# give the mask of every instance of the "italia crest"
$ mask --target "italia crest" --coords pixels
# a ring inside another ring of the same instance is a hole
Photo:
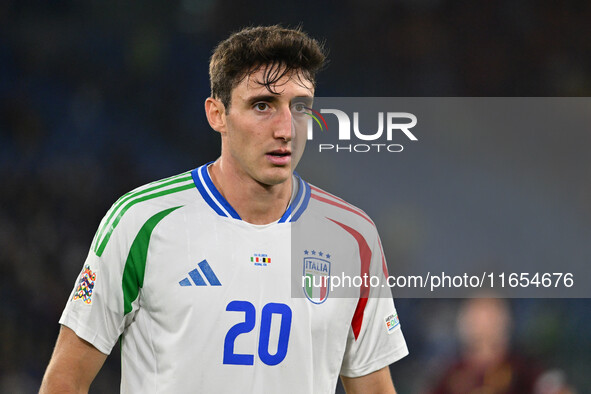
[[[304,253],[305,256],[303,260],[303,290],[307,298],[312,302],[316,304],[321,304],[326,300],[330,292],[330,273],[331,269],[330,254],[321,252],[305,250]]]

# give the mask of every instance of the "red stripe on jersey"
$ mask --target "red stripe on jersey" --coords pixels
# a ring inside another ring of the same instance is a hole
[[[313,193],[312,192],[311,197],[319,201],[338,207],[356,214],[368,221],[371,224],[375,226],[371,219],[365,215],[364,215],[358,211],[349,206],[345,205],[339,203],[320,196]]]
[[[388,276],[388,270],[384,254],[383,249],[380,238],[378,235],[378,241],[380,249],[382,260],[382,267],[384,275],[384,276],[387,280]]]
[[[319,193],[321,193],[331,197],[340,201],[348,205],[350,205],[350,204],[346,202],[346,201],[339,197],[331,194],[315,186],[311,185],[310,184],[311,189]]]
[[[368,300],[367,296],[366,298],[360,298],[357,305],[351,324],[354,335],[356,341],[360,332],[363,319],[364,311]]]
[[[310,185],[312,191],[323,194],[327,196],[337,200],[343,204],[339,204],[337,201],[328,200],[320,196],[317,196],[320,201],[326,202],[333,205],[343,208],[343,205],[347,207],[346,210],[353,212],[362,217],[370,223],[375,227],[375,225],[368,215],[364,212],[358,208],[348,203],[344,200],[327,192],[312,185]],[[312,193],[312,198],[314,195]]]
[[[364,237],[356,230],[344,224],[329,218],[327,218],[342,228],[354,237],[358,244],[361,263],[361,270],[360,274],[362,278],[369,278],[369,272],[372,254],[371,250]],[[351,324],[355,339],[357,340],[361,329],[364,312],[369,294],[369,287],[366,282],[369,279],[365,279],[363,284],[360,288],[360,296]]]
[[[312,192],[311,197],[315,199],[346,210],[355,213],[363,218],[375,227],[375,225],[373,222],[364,212],[349,204],[344,200],[327,192],[312,185],[310,185],[311,189],[315,192],[320,193],[340,201],[344,204],[339,204],[338,202],[330,200],[320,196],[313,193]],[[388,271],[383,250],[379,236],[378,235],[378,239],[382,260],[382,267],[385,278],[388,278]]]

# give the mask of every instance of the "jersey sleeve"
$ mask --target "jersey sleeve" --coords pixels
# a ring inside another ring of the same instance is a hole
[[[134,237],[139,228],[134,224],[135,218],[129,213],[122,217],[118,217],[109,211],[101,223],[89,252],[62,314],[59,323],[70,328],[81,338],[89,342],[104,354],[109,354],[127,325],[131,322],[139,304],[137,297],[126,309],[124,290],[124,278],[129,276],[130,269],[126,268],[133,256],[130,252]],[[139,287],[135,286],[136,290],[139,294]]]
[[[360,297],[350,330],[348,335],[346,349],[341,369],[340,374],[349,377],[356,377],[363,376],[376,371],[402,358],[408,354],[408,350],[401,329],[397,313],[390,290],[385,284],[385,280],[388,275],[384,256],[379,238],[376,232],[372,248],[372,254],[369,275],[380,277],[380,285],[375,287],[369,286],[369,297]]]

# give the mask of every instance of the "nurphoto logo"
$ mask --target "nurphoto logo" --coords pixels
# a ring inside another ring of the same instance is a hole
[[[417,125],[417,118],[414,114],[406,112],[377,112],[377,130],[361,130],[359,112],[353,112],[353,122],[347,113],[338,109],[321,109],[317,111],[305,106],[309,117],[307,127],[307,140],[313,140],[314,134],[314,122],[318,125],[321,131],[328,130],[327,122],[321,114],[330,114],[335,116],[338,123],[338,143],[319,143],[319,152],[355,152],[359,153],[374,152],[390,152],[395,153],[402,152],[404,148],[401,143],[391,143],[396,136],[403,135],[411,141],[418,141],[417,137],[409,130]],[[357,141],[363,141],[363,143],[353,143]]]

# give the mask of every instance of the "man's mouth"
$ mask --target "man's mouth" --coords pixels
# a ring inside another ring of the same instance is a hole
[[[290,164],[291,156],[291,152],[286,149],[278,149],[268,152],[266,155],[267,159],[274,165],[283,166]]]
[[[279,157],[291,156],[291,152],[287,150],[283,150],[279,149],[281,150],[275,150],[267,153],[267,154],[272,156]]]

